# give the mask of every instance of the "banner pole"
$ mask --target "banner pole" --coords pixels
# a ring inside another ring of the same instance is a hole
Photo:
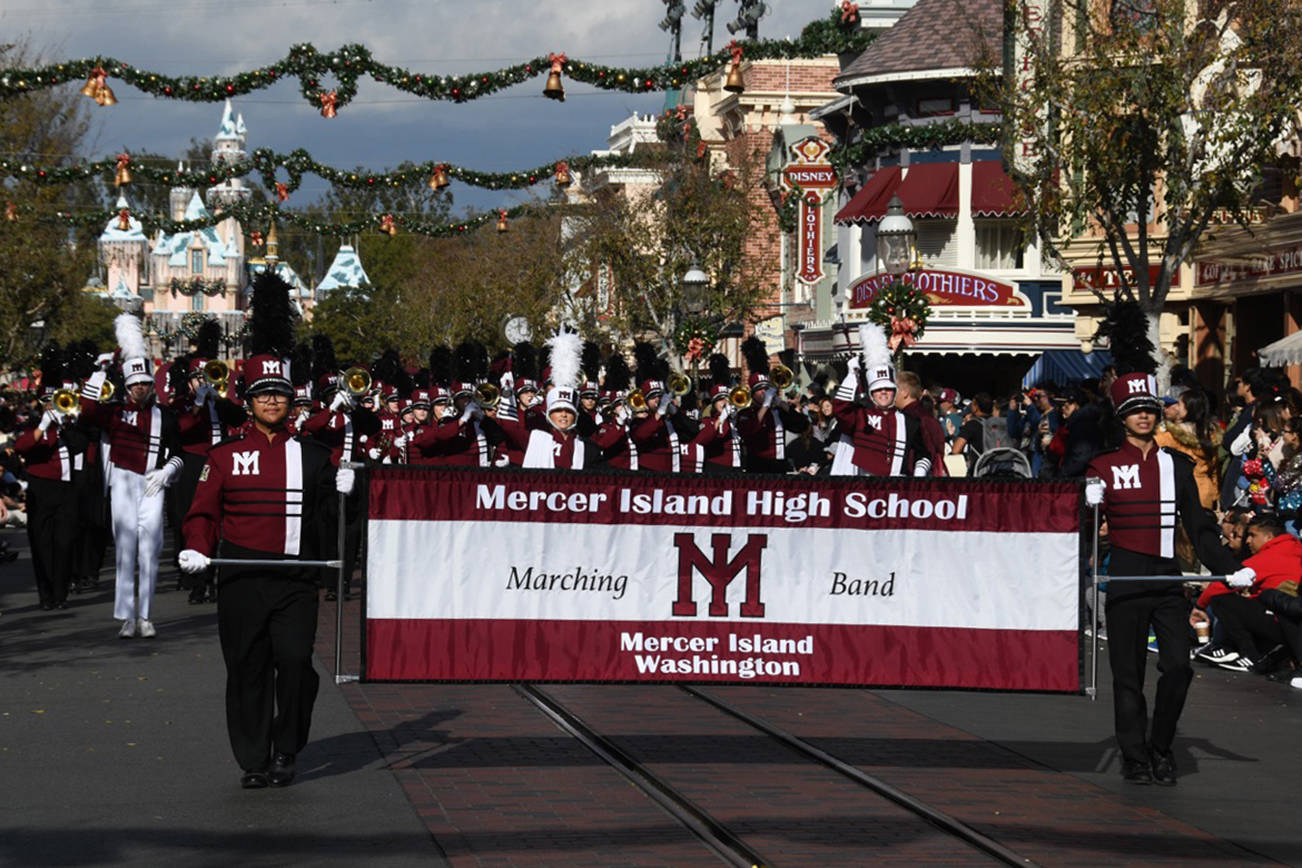
[[[338,497],[338,511],[336,532],[337,552],[339,563],[336,579],[335,657],[334,664],[335,683],[340,684],[358,680],[354,676],[347,676],[342,673],[342,651],[345,592],[345,571],[349,568],[346,555],[346,503],[348,495],[339,492]],[[341,467],[353,470],[353,462],[341,461]]]
[[[1087,693],[1093,702],[1097,699],[1099,640],[1099,565],[1100,507],[1096,504],[1092,506],[1093,514],[1092,565],[1092,599],[1090,616],[1092,645],[1091,658],[1091,678]]]

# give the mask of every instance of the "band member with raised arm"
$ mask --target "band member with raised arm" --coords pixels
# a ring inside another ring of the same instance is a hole
[[[638,386],[637,393],[631,394],[628,402],[632,417],[628,423],[629,435],[638,452],[639,469],[646,471],[665,473],[678,473],[682,471],[681,439],[676,428],[669,418],[677,412],[676,396],[666,390],[667,365],[660,359],[652,346],[645,343],[635,343],[634,348]]]
[[[896,391],[895,372],[884,332],[875,323],[863,323],[859,328],[861,354],[850,359],[846,377],[839,386],[833,400],[833,407],[841,436],[831,469],[831,475],[872,476],[905,476],[924,477],[930,474],[931,464],[917,419],[895,408]],[[867,397],[867,403],[857,403],[862,391]]]
[[[709,413],[703,417],[699,432],[691,443],[702,448],[704,455],[703,472],[710,474],[742,472],[743,467],[741,437],[734,423],[735,410],[732,400],[732,373],[727,357],[716,352],[707,359],[711,380],[708,393],[710,401]]]
[[[101,429],[108,446],[112,523],[116,557],[116,585],[114,617],[121,621],[119,637],[154,637],[157,631],[150,617],[163,540],[164,489],[175,482],[184,463],[175,413],[157,405],[152,362],[147,357],[141,322],[134,314],[122,313],[115,320],[115,330],[123,360],[121,365],[126,395],[123,404],[102,403],[104,373],[92,374],[81,391],[81,413]]]
[[[499,422],[505,435],[524,451],[524,468],[559,468],[581,470],[594,466],[599,458],[599,452],[591,443],[577,433],[577,406],[580,369],[581,341],[576,333],[562,331],[548,341],[551,352],[551,378],[554,384],[547,390],[545,423],[539,424],[533,416],[522,419],[503,419],[499,412]]]
[[[742,343],[741,351],[749,372],[747,381],[750,391],[750,404],[738,412],[732,423],[737,426],[743,445],[745,469],[751,472],[786,473],[793,469],[786,457],[786,437],[788,433],[798,434],[810,425],[807,416],[788,407],[780,391],[770,380],[769,353],[762,340],[752,335]]]
[[[612,468],[635,471],[640,469],[638,450],[628,433],[628,423],[632,416],[627,400],[631,382],[631,373],[626,360],[621,352],[617,349],[606,359],[601,401],[605,402],[601,422],[591,439],[594,445],[600,449],[603,461]]]

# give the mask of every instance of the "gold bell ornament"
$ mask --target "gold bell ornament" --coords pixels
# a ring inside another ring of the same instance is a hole
[[[496,225],[497,232],[504,233],[509,230],[507,215],[508,213],[506,209],[499,209],[499,218]]]
[[[731,40],[728,49],[732,56],[732,60],[728,70],[723,90],[733,93],[744,93],[744,81],[740,65],[744,49],[742,45],[735,40]]]
[[[566,55],[562,52],[549,54],[549,61],[551,66],[543,93],[545,97],[561,101],[565,100],[565,93],[561,78],[562,67],[567,61]]]
[[[117,162],[115,172],[114,183],[115,187],[120,187],[132,183],[133,179],[128,167],[130,159],[129,155],[125,153],[121,153],[116,157]]]
[[[445,188],[451,184],[444,164],[437,164],[434,169],[434,173],[429,182],[429,188],[436,191]]]

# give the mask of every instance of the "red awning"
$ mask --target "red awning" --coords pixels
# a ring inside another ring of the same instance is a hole
[[[878,170],[837,214],[834,219],[838,223],[854,223],[881,219],[885,214],[890,200],[900,183],[901,170],[899,166],[892,166]]]
[[[911,166],[896,192],[902,202],[904,213],[910,217],[925,218],[956,217],[959,210],[958,183],[958,164],[954,162],[920,163]]]
[[[974,217],[991,217],[1006,216],[1021,213],[1026,209],[1018,205],[1018,197],[1014,181],[1006,174],[1000,161],[980,161],[972,163],[972,212]]]

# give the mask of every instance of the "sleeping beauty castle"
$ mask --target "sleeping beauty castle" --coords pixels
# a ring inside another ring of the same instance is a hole
[[[105,296],[121,309],[143,313],[150,353],[163,359],[185,350],[199,322],[208,317],[221,325],[228,357],[238,357],[254,277],[270,268],[291,286],[291,297],[300,313],[309,317],[316,299],[335,288],[364,285],[368,280],[352,246],[342,245],[319,287],[310,287],[287,262],[279,260],[274,228],[266,235],[264,256],[250,256],[244,228],[233,216],[209,227],[171,234],[160,231],[148,238],[139,220],[130,215],[131,203],[126,195],[119,195],[114,210],[128,209],[125,224],[118,216],[110,220],[97,241],[103,281],[89,289]],[[179,186],[169,190],[169,216],[174,220],[198,220],[235,204],[248,201],[253,191],[237,176],[203,191]],[[246,159],[246,129],[242,115],[236,114],[227,100],[210,155],[214,166]]]

